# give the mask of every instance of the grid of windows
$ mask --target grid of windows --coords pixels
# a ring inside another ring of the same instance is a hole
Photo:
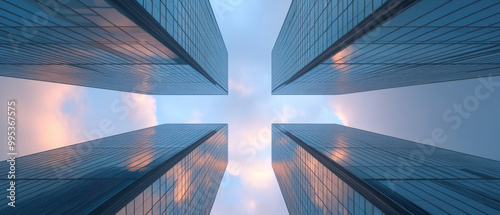
[[[198,125],[194,124],[184,125],[169,124],[144,129],[51,150],[17,158],[15,164],[23,167],[16,170],[16,208],[12,209],[7,203],[9,199],[5,198],[0,201],[0,214],[87,214],[97,209],[117,204],[115,213],[132,200],[116,201],[117,198],[127,198],[138,194],[137,189],[146,189],[142,196],[150,189],[156,195],[159,189],[173,188],[174,193],[169,193],[164,197],[177,199],[176,204],[162,205],[180,213],[190,213],[183,209],[193,201],[203,203],[194,208],[202,213],[210,212],[220,182],[227,163],[227,125]],[[136,203],[138,210],[132,210],[132,214],[145,214],[152,208],[155,212],[158,206],[164,211],[160,204],[153,204],[160,196],[156,196],[150,202],[146,201],[141,205]],[[0,168],[8,168],[8,162],[2,162]],[[144,184],[146,180],[157,181],[151,184]],[[7,177],[3,175],[0,179],[8,183]],[[162,186],[167,178],[170,184]],[[5,189],[1,194],[8,195]]]
[[[494,75],[500,75],[500,64],[498,60],[500,53],[499,43],[500,33],[500,3],[493,1],[443,1],[421,0],[369,32],[353,30],[352,34],[359,34],[359,38],[352,42],[332,40],[322,43],[320,50],[308,58],[303,57],[299,60],[301,52],[284,46],[280,40],[276,43],[272,61],[277,65],[273,69],[273,94],[340,94],[414,85],[472,78]],[[324,53],[328,47],[338,50],[320,61],[307,71],[298,72],[313,59]],[[320,22],[310,23],[320,29],[324,29],[324,25]],[[290,63],[304,59],[304,63],[297,65]],[[286,31],[282,30],[283,38],[288,38]],[[323,41],[312,36],[311,41]],[[290,32],[291,36],[295,36],[296,32]],[[291,59],[285,63],[282,59]],[[301,46],[308,47],[304,42]],[[304,19],[297,16],[297,20]],[[297,49],[302,50],[295,45]]]
[[[228,61],[227,51],[210,4],[209,0],[188,1],[178,0],[137,0],[162,26],[178,42],[208,73],[212,75],[223,88],[227,90],[228,75],[227,68]]]
[[[125,15],[105,0],[87,1],[33,1],[25,0],[17,1],[9,0],[0,2],[0,75],[22,78],[140,93],[153,94],[227,94],[227,52],[208,1],[193,1],[189,4],[175,4],[159,17],[156,12],[144,13],[155,18],[159,27],[153,30],[143,24],[132,21],[131,15]],[[202,69],[195,66],[179,52],[186,52]],[[169,34],[174,40],[166,42],[157,38]],[[138,8],[143,6],[150,9],[150,5],[133,1]],[[158,29],[162,32],[154,36],[149,31],[158,33]],[[176,16],[164,16],[171,12]],[[165,6],[163,1],[154,1]],[[162,7],[161,12],[167,9]]]
[[[274,47],[272,53],[273,68],[272,69],[272,82],[273,90],[288,79],[305,66],[353,28],[367,16],[388,0],[343,0],[339,1],[327,0],[312,1],[304,0],[293,0],[283,26]]]
[[[366,214],[371,215],[383,213],[369,201],[350,186],[342,180],[338,178],[336,174],[329,170],[310,154],[282,132],[275,126],[273,126],[273,148],[272,161],[273,168],[284,197],[288,210],[290,214]]]
[[[410,212],[417,213],[422,210],[432,214],[497,214],[500,210],[498,203],[500,199],[500,162],[426,145],[338,125],[273,125],[273,165],[290,166],[299,158],[296,151],[305,151],[292,140],[283,132],[286,131],[328,158],[330,162],[338,164],[351,173],[404,207]],[[282,185],[281,181],[292,180],[293,172],[280,173],[274,168],[285,196],[290,194],[290,186]]]
[[[227,164],[227,127],[226,130],[220,131],[194,150],[147,188],[133,200],[120,210],[117,214],[122,215],[155,214],[210,214],[211,209],[214,201]]]

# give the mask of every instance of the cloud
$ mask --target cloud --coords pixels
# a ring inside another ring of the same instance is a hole
[[[202,122],[203,114],[200,110],[197,109],[193,111],[192,110],[191,119],[188,123],[200,123]]]
[[[87,88],[69,85],[51,83],[4,77],[0,77],[2,95],[0,99],[4,105],[9,100],[14,98],[17,102],[18,138],[17,142],[18,156],[22,156],[82,142],[152,126],[157,125],[156,110],[156,99],[149,95],[134,94],[114,91]],[[102,123],[107,123],[111,129],[102,129]],[[3,153],[1,158],[5,159],[5,153]],[[6,106],[0,107],[6,111]],[[0,115],[3,120],[6,116]],[[2,124],[5,129],[6,125]]]
[[[335,114],[340,120],[342,124],[342,125],[349,126],[348,116],[352,116],[352,108],[347,107],[341,104],[335,102],[331,102],[331,106],[332,110]]]
[[[231,171],[226,172],[224,181],[227,181],[221,187],[218,194],[217,199],[211,214],[217,215],[232,214],[286,214],[286,207],[283,201],[279,187],[268,159],[259,158],[250,162],[242,163],[241,167],[241,171],[231,173]]]
[[[273,115],[272,110],[268,103],[264,105],[267,111],[256,110],[235,114],[231,117],[229,139],[229,161],[226,174],[226,182],[222,184],[211,214],[222,214],[282,214],[286,209],[273,171],[271,165],[271,135],[270,120]]]
[[[333,123],[342,124],[342,121],[337,114],[342,112],[336,112],[332,107],[334,96],[314,96],[310,95],[306,96],[300,96],[273,96],[271,104],[271,108],[273,108],[274,115],[272,119],[272,123]]]
[[[266,159],[259,159],[255,161],[246,164],[250,165],[245,165],[244,169],[241,173],[241,179],[244,185],[247,185],[253,188],[260,190],[264,192],[272,186],[274,181],[274,173],[272,169],[270,160]]]
[[[231,92],[235,91],[242,96],[247,96],[252,94],[253,92],[254,91],[242,82],[240,81],[234,80],[230,78],[229,81],[229,91]]]
[[[156,100],[153,96],[149,95],[137,94],[121,93],[124,94],[129,94],[132,98],[133,101],[136,102],[137,108],[135,108],[136,110],[131,112],[131,118],[130,120],[135,123],[138,123],[135,125],[142,127],[148,127],[153,126],[158,124],[157,120],[156,111],[157,109],[156,104]]]
[[[82,141],[87,141],[113,135],[136,130],[157,125],[158,123],[156,113],[157,109],[156,100],[153,96],[114,91],[105,90],[90,88],[86,88],[87,93],[86,100],[77,105],[86,106],[89,110],[89,114],[79,122],[85,126],[79,131]]]
[[[273,111],[275,116],[275,118],[273,118],[274,123],[288,123],[290,120],[295,118],[298,114],[296,109],[287,104],[280,109],[275,108]],[[303,115],[305,115],[305,112],[303,112]]]
[[[79,124],[80,118],[84,116],[86,112],[85,107],[81,106],[73,111],[73,114],[65,113],[62,108],[67,104],[80,101],[85,95],[83,88],[60,84],[51,84],[40,82],[12,78],[0,77],[2,84],[0,87],[2,104],[7,104],[7,101],[11,99],[16,100],[17,136],[17,145],[18,156],[30,154],[75,143],[81,139],[76,131],[81,130],[83,125]],[[1,117],[3,122],[6,116],[2,114]],[[2,105],[1,109],[6,109],[6,105]],[[2,157],[6,154],[2,152]],[[2,127],[6,125],[2,124]]]

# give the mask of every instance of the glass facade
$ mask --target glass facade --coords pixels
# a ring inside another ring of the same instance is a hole
[[[274,124],[273,129],[273,145],[272,151],[273,167],[290,214],[498,214],[500,210],[500,162],[444,149],[338,125],[290,124]]]
[[[272,164],[288,209],[290,214],[382,214],[381,211],[359,193],[329,170],[310,154],[285,135],[277,132],[273,134],[273,162]]]
[[[4,76],[131,92],[150,94],[227,94],[227,51],[212,10],[208,0],[199,1],[163,0],[76,0],[54,1],[8,0],[0,2],[0,75]]]
[[[195,125],[167,124],[55,149],[17,158],[15,164],[23,168],[16,169],[16,208],[7,205],[8,198],[0,200],[0,214],[141,214],[209,214],[214,201],[227,164],[227,125],[211,124]],[[1,162],[1,166],[8,169],[7,162]],[[7,177],[0,178],[8,183]],[[8,196],[5,190],[1,192]]]
[[[344,0],[340,1],[320,0],[316,1],[294,0],[291,6],[273,50],[272,86],[273,94],[307,94],[330,95],[360,92],[365,91],[496,75],[500,75],[500,63],[497,59],[500,55],[499,41],[500,3],[493,1],[452,1],[414,0]]]

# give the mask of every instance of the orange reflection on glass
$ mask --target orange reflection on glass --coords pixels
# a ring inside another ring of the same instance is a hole
[[[137,171],[151,163],[154,159],[153,158],[155,154],[153,147],[154,146],[154,142],[150,140],[149,141],[149,137],[155,134],[155,130],[153,129],[147,129],[144,133],[144,137],[138,138],[143,140],[140,140],[137,142],[145,142],[141,145],[140,149],[145,151],[137,152],[135,152],[133,156],[129,159],[127,160],[127,164],[128,163],[126,167],[131,171]]]
[[[344,153],[346,153],[342,150],[344,149],[338,148],[337,148],[332,151],[332,157],[330,158],[336,162],[341,162],[344,157]]]
[[[191,199],[192,191],[192,186],[190,186],[191,182],[191,170],[187,170],[183,167],[182,166],[178,167],[179,171],[175,172],[177,180],[176,179],[176,184],[174,190],[174,201],[177,203],[181,203],[188,199]]]
[[[331,159],[336,162],[340,162],[344,160],[346,155],[346,152],[343,147],[347,146],[349,144],[343,139],[338,137],[334,140],[335,142],[335,146],[339,146],[338,147],[333,149],[331,153]]]
[[[129,160],[133,160],[134,161],[130,163],[126,166],[129,170],[130,171],[136,171],[144,167],[148,164],[152,162],[152,159],[154,155],[151,149],[151,151],[146,152],[145,156],[144,154],[137,155]]]
[[[351,55],[355,50],[353,46],[349,46],[344,49],[336,54],[331,58],[333,62],[332,67],[337,70],[340,71],[340,74],[337,74],[338,78],[339,83],[345,83],[350,81],[349,78],[349,71],[352,67],[350,63],[352,55]]]
[[[154,53],[148,49],[149,47],[149,44],[144,44],[146,43],[141,44],[137,43],[129,43],[127,47],[123,47],[125,48],[129,51],[133,53],[142,57],[155,57],[159,56],[155,53]],[[148,47],[144,47],[147,46],[148,46]]]
[[[333,62],[332,66],[336,69],[340,70],[342,71],[347,70],[351,67],[347,64],[351,59],[352,53],[356,50],[352,47],[354,46],[348,46],[341,51],[336,54],[331,58]]]
[[[324,200],[326,201],[325,193],[323,192],[326,188],[322,180],[322,176],[321,174],[325,171],[320,171],[323,166],[322,164],[302,148],[297,146],[296,153],[305,155],[306,159],[301,163],[304,164],[309,168],[305,168],[306,171],[302,173],[307,177],[312,189],[315,192],[307,192],[310,193],[309,199],[313,200],[315,205],[319,208],[325,213],[328,211],[323,201]]]

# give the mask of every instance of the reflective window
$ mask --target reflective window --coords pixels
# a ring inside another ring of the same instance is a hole
[[[299,214],[306,212],[310,214],[332,213],[337,214],[341,209],[352,214],[365,214],[380,213],[379,209],[350,186],[348,181],[343,181],[327,168],[306,150],[284,133],[288,132],[329,159],[327,164],[335,163],[365,182],[378,191],[414,214],[421,214],[425,212],[432,214],[498,214],[500,210],[500,195],[500,162],[431,146],[338,125],[321,125],[279,124],[273,126],[273,167],[290,213]]]
[[[116,8],[104,0],[88,1],[73,0],[62,3],[55,1],[8,0],[0,2],[0,57],[2,61],[0,68],[0,75],[5,76],[38,80],[131,92],[154,94],[227,94],[227,51],[208,0],[204,1],[145,1],[139,0],[135,7],[145,7],[144,14],[121,14],[122,8]],[[150,18],[152,22],[157,21],[157,25],[132,21],[135,16]],[[186,56],[192,57],[193,61],[188,60]],[[150,31],[158,32],[153,36]],[[164,39],[170,37],[174,40]]]
[[[465,4],[459,1],[445,1],[421,0],[414,4],[410,0],[390,1],[370,0],[316,1],[298,0],[293,2],[273,51],[273,94],[340,94],[447,81],[495,75],[500,75],[500,64],[498,63],[500,30],[496,27],[500,22],[500,3],[495,1],[475,1]],[[396,7],[392,10],[385,9],[394,4],[409,5],[405,7]],[[365,26],[372,21],[374,29],[370,30]],[[387,21],[372,16],[391,17]],[[352,29],[358,25],[358,29]]]
[[[16,170],[16,209],[7,205],[9,198],[0,199],[0,214],[87,214],[97,209],[113,207],[122,209],[118,214],[147,214],[151,212],[172,214],[172,210],[178,214],[209,213],[215,198],[227,164],[227,125],[210,124],[198,125],[194,124],[182,125],[166,124],[139,130],[55,149],[17,158],[15,164],[23,167]],[[9,163],[1,162],[0,168],[8,168]],[[1,178],[7,180],[7,174]],[[2,194],[8,195],[5,189]]]

